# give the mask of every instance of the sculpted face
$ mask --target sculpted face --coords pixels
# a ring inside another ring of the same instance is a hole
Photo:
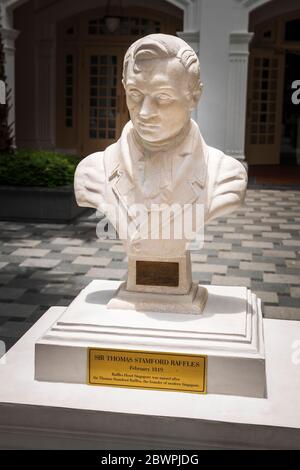
[[[125,85],[127,104],[132,122],[135,129],[142,139],[151,143],[167,140],[177,135],[190,119],[190,114],[196,103],[189,89],[189,77],[187,72],[177,58],[155,59],[140,61],[138,71],[133,70],[133,64],[131,63],[128,68]]]

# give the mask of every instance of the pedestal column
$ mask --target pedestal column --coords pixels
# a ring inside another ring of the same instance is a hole
[[[244,150],[245,140],[246,112],[247,88],[248,63],[249,51],[249,45],[254,33],[239,31],[230,33],[229,66],[228,91],[227,96],[227,114],[226,127],[225,150],[226,153],[240,160],[245,160],[245,154]]]

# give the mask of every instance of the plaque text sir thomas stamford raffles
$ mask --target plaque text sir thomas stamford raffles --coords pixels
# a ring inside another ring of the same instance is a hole
[[[96,385],[101,385],[123,387],[180,391],[185,392],[202,393],[206,393],[206,356],[202,356],[140,351],[112,350],[97,349],[90,349],[88,356],[88,383]]]

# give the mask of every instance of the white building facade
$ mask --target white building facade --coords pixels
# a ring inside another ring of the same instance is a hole
[[[124,95],[120,82],[122,57],[128,45],[140,36],[157,31],[178,35],[193,47],[199,55],[204,91],[194,116],[208,144],[214,146],[243,161],[247,160],[247,146],[251,155],[262,153],[261,162],[253,159],[253,163],[277,163],[272,160],[264,162],[264,146],[280,145],[272,135],[280,134],[280,118],[276,129],[267,122],[260,123],[259,129],[265,129],[265,143],[261,133],[258,137],[250,132],[249,107],[252,90],[249,90],[249,50],[259,27],[271,19],[272,25],[286,14],[294,20],[300,17],[300,0],[252,0],[159,0],[145,1],[126,0],[108,2],[104,0],[1,0],[2,36],[4,43],[8,87],[12,89],[10,120],[15,123],[16,143],[18,147],[53,149],[84,155],[94,150],[104,147],[117,138],[123,125],[128,118]],[[118,31],[109,32],[103,19],[109,6],[110,14],[121,17]],[[278,53],[274,43],[269,42],[266,46],[262,41],[253,52],[263,60],[263,50],[268,55]],[[253,146],[258,139],[261,148]],[[272,114],[263,119],[275,119]],[[270,109],[269,96],[266,106]],[[266,41],[270,39],[267,33]]]

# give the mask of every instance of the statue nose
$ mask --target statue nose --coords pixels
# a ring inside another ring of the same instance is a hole
[[[153,117],[157,115],[157,106],[152,98],[148,96],[145,96],[143,101],[141,107],[139,114],[142,119],[148,119]]]

